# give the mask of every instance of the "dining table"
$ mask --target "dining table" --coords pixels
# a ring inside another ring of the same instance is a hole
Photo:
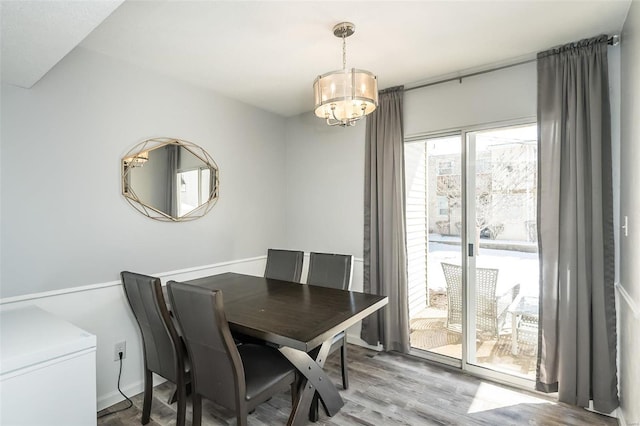
[[[183,283],[222,292],[226,317],[232,332],[259,339],[277,348],[299,372],[300,381],[297,393],[287,425],[303,425],[318,412],[313,401],[316,394],[330,417],[337,414],[345,402],[323,368],[334,337],[386,305],[389,299],[384,296],[297,283],[230,272],[189,280]]]

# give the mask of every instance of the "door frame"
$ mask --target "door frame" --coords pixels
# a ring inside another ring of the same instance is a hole
[[[405,138],[405,144],[424,140],[454,136],[460,136],[461,162],[462,202],[462,229],[461,242],[462,280],[462,323],[465,325],[462,330],[462,355],[459,359],[411,347],[408,355],[410,355],[462,370],[480,378],[486,379],[528,390],[532,390],[536,384],[534,380],[516,376],[472,363],[475,354],[471,355],[469,348],[475,347],[475,315],[468,315],[468,306],[472,298],[475,302],[475,286],[468,286],[475,276],[475,255],[478,249],[475,242],[475,152],[471,155],[471,149],[475,147],[475,136],[470,143],[468,136],[479,132],[495,129],[524,126],[538,123],[536,116],[493,122],[413,135]],[[469,256],[470,244],[473,244],[473,256]],[[474,231],[471,235],[470,228]]]

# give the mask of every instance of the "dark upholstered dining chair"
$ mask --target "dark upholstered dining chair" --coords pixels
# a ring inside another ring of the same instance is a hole
[[[264,276],[268,278],[294,282],[300,282],[302,271],[304,252],[278,249],[268,249],[267,262]]]
[[[309,268],[307,278],[307,285],[313,285],[348,290],[350,286],[352,275],[352,256],[348,255],[319,253],[310,252]],[[330,350],[330,354],[341,348],[341,359],[342,381],[344,390],[348,388],[348,368],[346,338],[346,332],[341,332],[333,338],[333,342]]]
[[[155,373],[176,384],[177,406],[177,416],[176,425],[181,426],[185,425],[186,403],[186,388],[189,378],[187,369],[186,350],[170,316],[163,294],[160,279],[153,277],[135,273],[123,271],[121,275],[126,297],[141,331],[143,343],[144,365],[144,398],[141,424],[149,423],[152,398],[153,380],[152,373]],[[173,403],[173,396],[169,402]]]
[[[295,369],[285,357],[276,349],[270,346],[247,343],[237,346],[234,342],[224,311],[222,291],[218,290],[211,290],[169,280],[168,287],[172,310],[176,316],[184,337],[191,362],[193,415],[192,425],[200,426],[202,414],[202,396],[224,407],[235,410],[238,425],[247,425],[247,416],[250,411],[279,392],[291,387],[293,397],[295,392],[296,376]]]

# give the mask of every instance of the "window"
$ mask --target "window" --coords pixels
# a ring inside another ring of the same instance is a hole
[[[177,173],[177,184],[179,189],[178,196],[178,216],[182,216],[190,212],[208,200],[210,195],[211,181],[211,176],[210,169],[206,168],[195,168],[197,169],[188,170]]]
[[[437,199],[437,205],[438,215],[443,216],[447,216],[449,212],[448,198],[445,196],[438,196]]]
[[[439,161],[438,162],[438,175],[451,175],[453,171],[453,167],[454,167],[453,161],[449,160],[441,160]]]
[[[490,173],[491,171],[491,158],[480,158],[476,159],[476,173],[481,174],[486,173]]]

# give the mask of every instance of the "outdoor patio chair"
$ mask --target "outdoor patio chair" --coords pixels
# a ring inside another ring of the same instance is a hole
[[[481,268],[476,268],[476,331],[480,333],[478,337],[489,338],[498,337],[507,317],[507,309],[520,291],[520,284],[515,284],[502,294],[496,294],[499,269]],[[462,269],[460,265],[441,263],[446,282],[448,307],[447,322],[447,329],[456,332],[462,332]]]

